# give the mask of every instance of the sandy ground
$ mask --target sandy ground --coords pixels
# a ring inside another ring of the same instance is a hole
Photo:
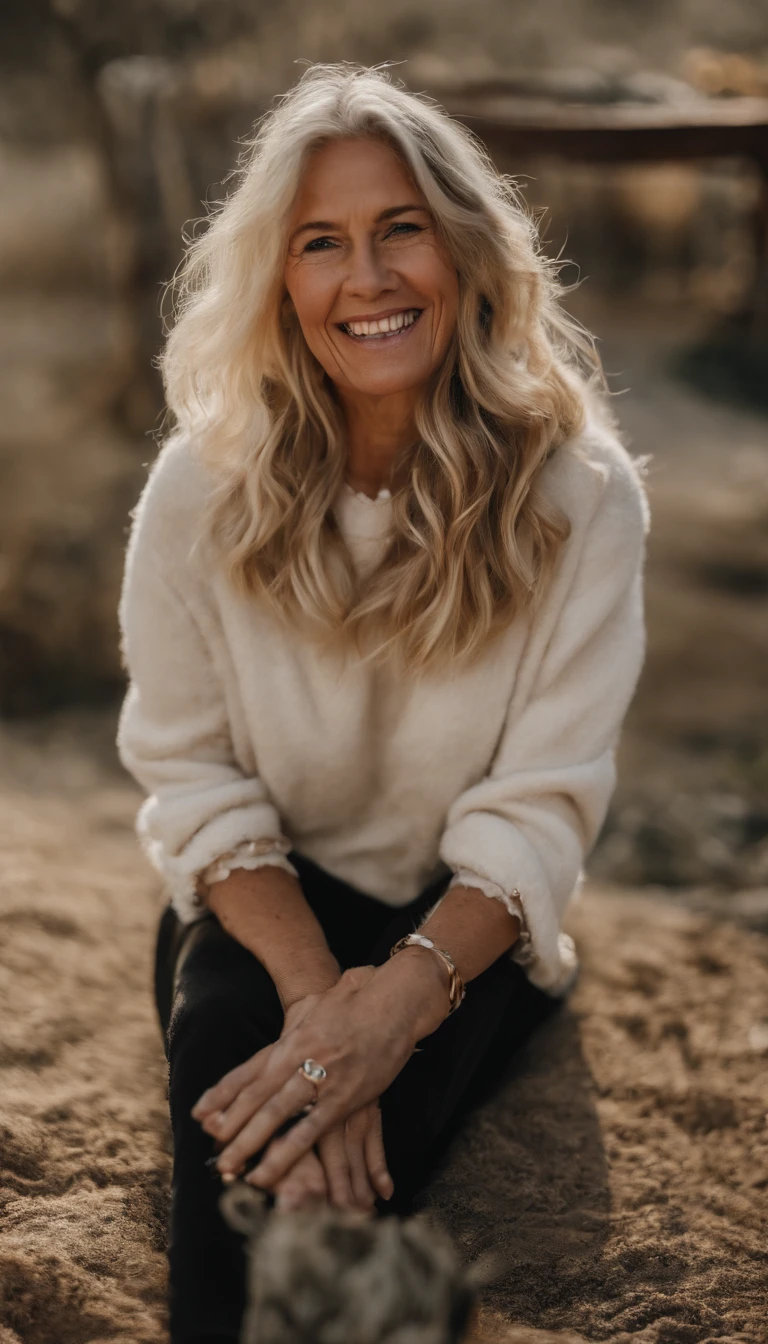
[[[538,1034],[498,1094],[472,1121],[429,1193],[429,1204],[471,1258],[493,1246],[508,1256],[508,1270],[489,1294],[477,1338],[519,1344],[588,1340],[627,1344],[766,1344],[768,1297],[766,1069],[768,1050],[768,936],[638,893],[592,886],[569,918],[583,957],[583,975],[568,1005]],[[132,822],[137,796],[110,765],[103,721],[81,719],[48,731],[45,755],[30,735],[4,733],[0,801],[3,810],[0,1089],[2,1231],[0,1235],[0,1344],[158,1344],[163,1340],[164,1226],[169,1166],[163,1059],[149,994],[151,940],[161,897],[133,842]]]

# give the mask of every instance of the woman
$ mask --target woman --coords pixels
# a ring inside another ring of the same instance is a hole
[[[242,1245],[217,1213],[220,1180],[243,1175],[287,1209],[315,1199],[339,1206],[407,1208],[461,1117],[534,1027],[563,1000],[576,975],[575,948],[559,924],[612,792],[614,744],[643,659],[641,575],[646,519],[643,489],[582,367],[591,348],[559,311],[556,278],[514,193],[470,135],[429,101],[398,88],[381,71],[315,66],[260,124],[233,192],[185,256],[177,316],[161,363],[176,427],[157,460],[135,516],[120,614],[130,685],[118,734],[122,760],[147,791],[137,828],[172,897],[157,939],[157,994],[169,1061],[174,1164],[170,1252],[173,1341],[235,1341],[243,1304]]]

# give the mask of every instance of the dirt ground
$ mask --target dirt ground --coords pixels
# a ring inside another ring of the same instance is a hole
[[[766,1337],[768,1139],[765,1076],[768,1047],[768,936],[635,892],[592,885],[568,921],[583,957],[583,973],[570,1001],[536,1036],[499,1093],[473,1120],[430,1192],[428,1206],[450,1229],[470,1259],[493,1246],[508,1257],[508,1271],[488,1295],[478,1339],[530,1344],[552,1338],[632,1344],[764,1344]],[[149,995],[151,939],[161,897],[133,842],[132,824],[137,795],[108,762],[108,721],[63,719],[41,754],[33,731],[5,733],[1,787],[3,813],[0,1092],[2,1237],[0,1241],[0,1344],[159,1344],[163,1338],[164,1224],[169,1167],[163,1057]]]

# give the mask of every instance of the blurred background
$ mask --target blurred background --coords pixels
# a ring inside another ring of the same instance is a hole
[[[96,0],[5,0],[0,47],[0,405],[0,684],[5,776],[32,790],[62,793],[116,768],[110,742],[122,687],[115,613],[129,513],[157,448],[164,402],[153,362],[162,342],[161,291],[180,259],[182,236],[218,197],[256,115],[299,76],[301,60],[393,61],[406,85],[432,93],[477,127],[538,216],[547,251],[562,258],[569,306],[597,334],[626,443],[648,465],[653,521],[648,570],[649,654],[622,746],[621,782],[591,871],[605,880],[655,886],[697,903],[723,902],[739,918],[768,929],[768,284],[768,1],[759,0],[496,0],[372,3],[366,0],[137,0],[130,6]]]

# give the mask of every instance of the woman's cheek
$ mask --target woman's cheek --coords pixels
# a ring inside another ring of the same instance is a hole
[[[299,311],[299,316],[303,331],[308,344],[318,358],[325,352],[329,355],[332,348],[329,315],[333,302],[333,297],[322,290],[311,295],[311,301],[307,303],[303,314]]]

